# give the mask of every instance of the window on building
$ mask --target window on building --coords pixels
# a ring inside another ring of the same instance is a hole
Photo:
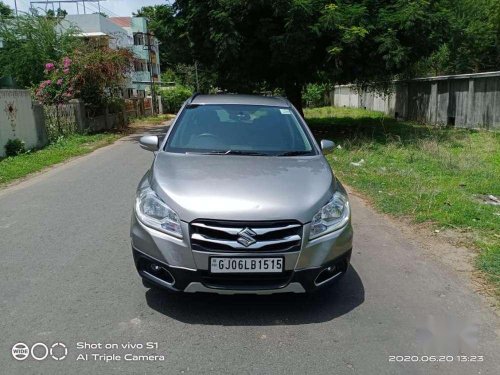
[[[142,33],[135,33],[134,36],[134,45],[144,45],[144,34]]]
[[[134,71],[138,72],[147,71],[148,71],[148,68],[147,63],[141,60],[135,60],[134,63]]]

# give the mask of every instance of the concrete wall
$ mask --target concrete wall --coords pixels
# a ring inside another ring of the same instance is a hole
[[[0,156],[5,156],[5,145],[9,139],[20,139],[24,141],[27,148],[37,148],[45,146],[48,142],[44,123],[43,108],[39,105],[33,103],[31,99],[31,93],[27,90],[0,90]]]
[[[151,98],[143,98],[128,100],[129,105],[122,111],[112,113],[107,109],[102,110],[99,115],[91,115],[81,100],[73,100],[59,107],[56,112],[54,107],[47,107],[32,101],[30,90],[0,89],[0,157],[5,156],[5,145],[9,139],[17,138],[24,141],[27,149],[41,148],[47,145],[49,141],[48,132],[53,131],[57,128],[68,134],[75,131],[79,133],[95,132],[122,128],[128,124],[128,118],[152,114],[151,103]],[[59,116],[55,120],[55,112]]]
[[[343,107],[365,108],[383,112],[389,115],[404,119],[431,124],[446,125],[453,125],[457,127],[476,128],[483,128],[500,130],[500,72],[483,73],[425,78],[403,81],[396,81],[390,94],[386,95],[364,90],[358,90],[354,85],[346,85],[336,86],[329,97],[331,105]]]

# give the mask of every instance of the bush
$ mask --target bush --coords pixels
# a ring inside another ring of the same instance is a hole
[[[308,84],[304,90],[303,96],[304,106],[310,108],[321,107],[325,105],[324,95],[327,87],[323,84]]]
[[[7,143],[5,145],[6,156],[9,157],[16,156],[18,155],[26,152],[25,145],[24,141],[21,140],[16,138],[17,139],[9,139]]]
[[[178,112],[182,105],[184,101],[188,99],[192,94],[192,90],[186,86],[178,85],[172,87],[164,88],[160,91],[160,93],[165,112],[166,111],[169,113],[174,113]]]

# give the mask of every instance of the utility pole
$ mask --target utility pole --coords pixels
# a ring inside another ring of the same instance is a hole
[[[198,73],[198,63],[199,62],[195,61],[195,75],[197,90],[197,92],[200,92],[199,82]]]
[[[17,0],[14,1],[15,7],[15,12],[17,18],[18,16],[18,11]]]

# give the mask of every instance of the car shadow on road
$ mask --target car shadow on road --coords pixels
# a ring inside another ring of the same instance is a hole
[[[267,296],[245,295],[236,295],[230,296],[200,293],[194,294],[171,294],[162,290],[151,289],[146,292],[146,301],[151,308],[171,318],[187,324],[221,325],[225,326],[282,325],[293,325],[324,322],[329,321],[348,313],[353,310],[364,302],[364,289],[363,284],[356,270],[352,266],[343,278],[334,284],[310,295],[298,294],[278,294]]]

